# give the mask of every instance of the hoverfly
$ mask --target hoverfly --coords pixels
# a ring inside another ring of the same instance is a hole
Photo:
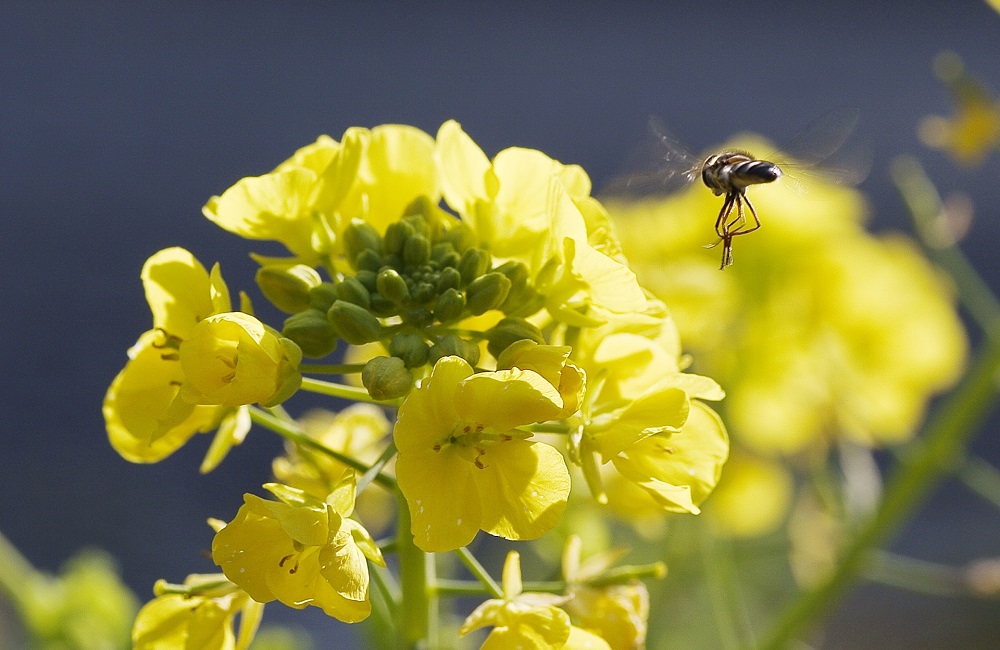
[[[801,131],[783,150],[789,162],[779,164],[740,150],[726,150],[703,158],[693,155],[669,133],[658,118],[650,117],[649,130],[652,137],[649,145],[633,155],[627,168],[635,171],[627,172],[611,183],[608,189],[613,193],[668,193],[699,178],[717,196],[725,197],[715,222],[715,232],[719,239],[705,248],[712,248],[722,243],[721,271],[733,263],[732,245],[735,237],[752,233],[761,227],[761,221],[747,194],[748,186],[774,182],[783,177],[788,169],[795,168],[795,175],[815,173],[834,183],[858,183],[867,175],[868,163],[859,159],[839,166],[830,163],[831,156],[839,151],[857,122],[857,110],[839,110],[827,114]]]

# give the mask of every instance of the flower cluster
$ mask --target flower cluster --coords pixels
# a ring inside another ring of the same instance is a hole
[[[624,248],[643,282],[668,305],[697,369],[719,379],[727,388],[725,416],[733,432],[735,452],[714,504],[726,531],[736,534],[756,534],[772,529],[785,517],[792,481],[779,459],[809,451],[821,453],[835,438],[868,447],[906,442],[914,433],[930,397],[954,383],[962,370],[968,344],[947,284],[907,239],[897,235],[875,237],[864,230],[865,205],[859,192],[823,181],[822,176],[793,179],[803,188],[780,182],[753,195],[764,227],[741,242],[741,259],[721,274],[712,254],[701,246],[711,242],[710,216],[718,201],[698,186],[668,199],[609,204]],[[751,140],[734,144],[752,151],[769,150],[767,143]]]
[[[722,389],[710,378],[686,373],[677,331],[663,303],[649,296],[625,261],[605,207],[590,195],[591,182],[583,170],[530,149],[508,148],[490,159],[453,120],[432,136],[406,125],[348,129],[339,142],[324,135],[263,176],[244,178],[205,205],[206,217],[243,238],[281,243],[285,256],[253,255],[260,266],[255,279],[261,294],[286,317],[279,329],[258,321],[246,297],[235,312],[217,265],[209,274],[188,251],[170,248],[151,257],[142,274],[154,320],[107,393],[104,412],[112,445],[128,460],[151,463],[169,455],[199,431],[220,430],[202,469],[218,465],[229,446],[243,439],[251,417],[290,439],[289,452],[273,464],[280,483],[266,484],[278,502],[248,494],[232,522],[218,526],[212,556],[228,580],[257,604],[276,600],[296,608],[312,605],[345,622],[361,621],[371,613],[368,563],[385,566],[378,545],[353,515],[355,496],[375,484],[398,489],[410,530],[397,530],[396,546],[414,545],[422,552],[462,549],[481,531],[508,540],[533,540],[551,531],[562,518],[571,490],[571,466],[578,465],[593,496],[603,504],[613,499],[612,485],[631,485],[664,512],[696,513],[717,482],[728,453],[728,434],[707,402],[722,399]],[[521,618],[523,599],[511,576],[516,568],[505,569],[505,598],[470,618],[469,628],[514,617],[518,622],[506,633],[534,647],[600,647],[601,625],[593,633],[570,627],[567,613],[543,608]],[[297,422],[276,406],[300,389],[370,402],[332,415],[311,415]],[[581,588],[575,594],[574,616],[593,622],[609,602]],[[359,378],[364,389],[308,376],[321,373]],[[383,409],[399,408],[390,435]],[[614,648],[642,645],[638,631],[629,643],[614,642]],[[218,620],[231,620],[232,608],[219,611]]]

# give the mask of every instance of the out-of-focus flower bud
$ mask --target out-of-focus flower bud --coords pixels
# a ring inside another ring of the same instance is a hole
[[[457,267],[463,283],[467,285],[480,276],[488,269],[491,262],[491,256],[488,251],[478,248],[469,248],[461,257]]]
[[[442,323],[448,323],[456,321],[462,317],[466,304],[466,300],[464,294],[454,288],[449,288],[440,295],[437,300],[433,309],[434,317]]]
[[[383,250],[383,241],[377,230],[370,223],[359,221],[354,221],[343,230],[343,239],[345,251],[349,261],[355,262],[365,252],[370,251],[380,256]]]
[[[310,289],[310,302],[309,307],[321,311],[325,313],[333,304],[338,298],[336,287],[333,283],[327,282],[322,283]]]
[[[425,237],[420,235],[415,235],[408,238],[404,246],[402,254],[404,263],[408,266],[417,267],[427,262],[430,258],[431,245],[429,240]]]

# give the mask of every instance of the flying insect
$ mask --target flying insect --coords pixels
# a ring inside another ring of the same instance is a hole
[[[636,170],[623,175],[608,185],[611,193],[642,194],[668,193],[699,178],[717,196],[725,196],[715,222],[715,232],[719,239],[705,247],[710,248],[723,244],[720,271],[733,263],[733,238],[754,232],[761,227],[761,220],[747,194],[748,186],[775,182],[785,175],[784,169],[794,168],[796,174],[816,174],[835,183],[858,183],[867,175],[868,163],[857,156],[863,152],[852,152],[856,157],[848,164],[830,164],[831,157],[838,152],[853,130],[857,120],[857,111],[839,110],[830,113],[806,127],[783,149],[790,162],[778,164],[741,150],[727,150],[702,158],[694,155],[669,133],[658,118],[652,116],[649,121],[651,140],[648,146],[633,155],[627,169]]]

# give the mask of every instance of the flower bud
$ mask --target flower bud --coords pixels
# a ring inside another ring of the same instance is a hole
[[[332,283],[328,282],[322,282],[321,284],[310,289],[310,308],[318,310],[325,313],[338,298],[336,286]]]
[[[336,331],[326,316],[326,312],[315,309],[308,309],[291,316],[285,320],[282,335],[296,343],[302,351],[304,356],[315,358],[323,357],[332,352],[336,347],[338,336]]]
[[[413,377],[401,358],[380,356],[373,358],[367,362],[361,373],[362,383],[374,399],[381,400],[390,400],[405,396],[413,386]]]
[[[365,249],[353,258],[350,258],[355,269],[359,271],[369,271],[376,273],[383,267],[383,261],[381,255],[371,249]]]
[[[368,292],[372,293],[377,291],[377,268],[375,271],[363,270],[359,270],[354,276]]]
[[[450,228],[447,232],[443,233],[439,240],[450,242],[459,254],[463,253],[475,245],[477,241],[476,235],[470,227],[464,223],[458,223]]]
[[[430,258],[431,245],[429,240],[425,237],[421,235],[414,235],[407,239],[403,249],[403,260],[405,265],[412,267],[417,267],[427,262]]]
[[[409,300],[410,295],[406,282],[395,269],[388,268],[379,272],[376,279],[377,292],[398,306]]]
[[[181,390],[186,401],[198,404],[215,404],[232,407],[255,403],[265,406],[273,406],[285,400],[298,389],[302,378],[297,370],[303,354],[295,343],[269,328],[252,316],[238,312],[226,312],[207,317],[194,326],[189,337],[180,344],[179,357],[185,380]]]
[[[437,292],[434,285],[429,282],[421,281],[414,286],[413,291],[413,301],[418,304],[425,304],[429,303],[437,297]]]
[[[429,358],[429,362],[433,364],[443,357],[448,356],[456,356],[461,357],[467,361],[471,366],[476,366],[480,358],[480,348],[476,343],[466,340],[453,333],[449,333],[431,347]]]
[[[480,248],[469,248],[462,256],[458,264],[457,269],[460,273],[463,283],[467,285],[480,276],[488,269],[491,261],[490,253]]]
[[[397,315],[399,310],[398,306],[395,303],[379,293],[376,292],[371,294],[371,305],[370,310],[375,314],[379,316],[386,317]]]
[[[430,311],[426,308],[422,306],[417,306],[409,309],[403,316],[404,320],[409,324],[419,328],[427,327],[433,322],[434,318]]]
[[[389,352],[392,356],[402,359],[407,368],[414,368],[422,366],[427,363],[429,352],[429,347],[425,340],[419,334],[413,333],[400,333],[393,336],[389,345]]]
[[[436,289],[439,294],[443,293],[449,289],[460,289],[462,281],[461,275],[456,268],[446,267],[438,274],[436,282]]]
[[[431,251],[431,259],[438,263],[439,267],[452,267],[456,265],[460,259],[459,255],[455,250],[451,242],[441,242],[433,245]]]
[[[378,340],[381,334],[381,326],[378,318],[362,307],[345,301],[337,301],[327,313],[327,317],[341,338],[353,345],[360,345]]]
[[[339,300],[354,304],[366,309],[370,307],[370,295],[369,291],[359,280],[354,277],[348,276],[336,285],[336,295]]]
[[[415,234],[415,229],[406,221],[398,221],[392,223],[387,227],[384,239],[384,245],[386,253],[395,254],[400,254],[403,250],[405,243],[409,237]]]
[[[448,323],[460,320],[465,309],[466,301],[464,294],[459,291],[455,288],[449,288],[439,296],[434,306],[433,313],[435,318],[442,323]]]
[[[508,346],[523,339],[528,339],[544,345],[545,340],[538,328],[521,318],[509,317],[502,320],[487,332],[488,352],[498,359]]]
[[[310,304],[310,290],[321,284],[321,278],[313,268],[302,264],[291,266],[275,265],[263,266],[256,273],[255,280],[264,296],[279,309],[287,313],[296,313],[308,308]]]
[[[477,278],[469,284],[466,292],[468,308],[473,315],[480,315],[501,305],[507,297],[511,287],[511,281],[501,273],[491,272]]]
[[[381,255],[383,248],[382,238],[370,223],[354,220],[344,230],[342,235],[344,247],[348,260],[355,260],[366,251],[371,251],[377,255]]]

